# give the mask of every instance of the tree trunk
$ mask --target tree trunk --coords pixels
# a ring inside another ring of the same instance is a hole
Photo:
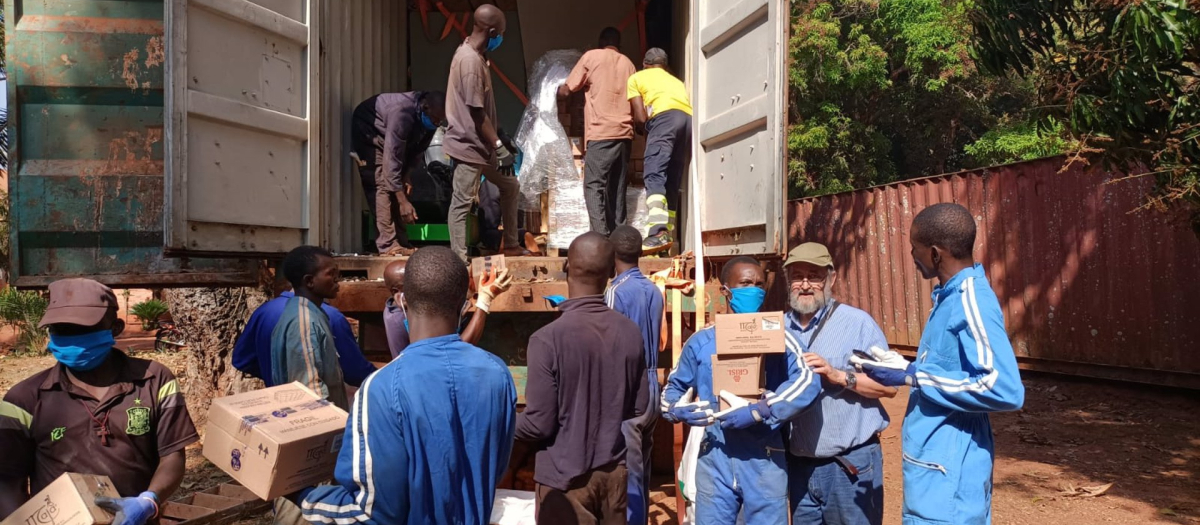
[[[187,368],[181,380],[183,391],[193,418],[200,427],[207,419],[207,411],[212,399],[219,396],[262,388],[262,382],[238,371],[230,364],[235,341],[252,312],[270,298],[257,288],[181,288],[166,290],[165,298],[178,329],[185,335],[188,346]]]

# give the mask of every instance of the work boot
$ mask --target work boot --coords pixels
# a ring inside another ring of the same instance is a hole
[[[642,255],[650,255],[662,252],[670,249],[673,245],[673,240],[669,231],[663,230],[657,234],[646,237],[642,246]]]

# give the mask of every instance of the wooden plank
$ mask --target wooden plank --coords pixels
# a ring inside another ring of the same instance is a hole
[[[219,486],[217,494],[221,496],[237,499],[243,501],[254,501],[259,499],[255,494],[248,489],[239,485],[226,483]]]
[[[242,501],[232,498],[202,492],[194,494],[192,504],[196,506],[204,507],[215,510],[224,510],[239,505]]]
[[[213,514],[216,510],[209,508],[203,507],[177,502],[170,501],[163,504],[161,511],[163,517],[179,521],[185,521]]]

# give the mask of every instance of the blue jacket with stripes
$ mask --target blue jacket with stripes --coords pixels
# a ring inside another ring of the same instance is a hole
[[[933,292],[934,305],[917,351],[916,386],[912,389],[903,428],[904,494],[917,496],[905,498],[903,520],[906,525],[933,523],[990,524],[991,478],[994,445],[988,412],[1020,410],[1024,399],[1024,390],[1011,344],[1007,336],[1000,304],[988,282],[980,264],[960,272]]]
[[[492,509],[495,489],[508,464],[515,423],[516,390],[509,370],[500,358],[463,341],[455,334],[413,342],[401,355],[367,379],[355,397],[335,471],[335,485],[319,486],[310,492],[301,505],[304,518],[313,523],[362,524],[487,523]]]

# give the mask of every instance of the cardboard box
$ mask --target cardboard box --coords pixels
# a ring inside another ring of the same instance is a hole
[[[259,497],[268,500],[329,479],[332,475],[340,448],[348,415],[345,411],[333,405],[297,382],[216,399],[210,406],[203,451],[205,457]]]
[[[65,473],[59,477],[21,506],[3,521],[0,525],[35,525],[42,524],[65,525],[110,525],[114,519],[112,515],[94,504],[94,500],[97,496],[120,497],[108,476],[101,476],[73,473]]]
[[[743,314],[721,314],[716,316],[715,328],[717,355],[753,355],[785,352],[784,312],[758,312]]]
[[[716,355],[712,361],[713,379],[713,393],[718,395],[723,390],[739,396],[756,395],[760,394],[764,384],[763,361],[763,355],[735,357]]]
[[[482,275],[489,270],[494,268],[498,271],[506,268],[504,255],[494,255],[492,256],[476,257],[472,259],[472,279],[478,282]]]

